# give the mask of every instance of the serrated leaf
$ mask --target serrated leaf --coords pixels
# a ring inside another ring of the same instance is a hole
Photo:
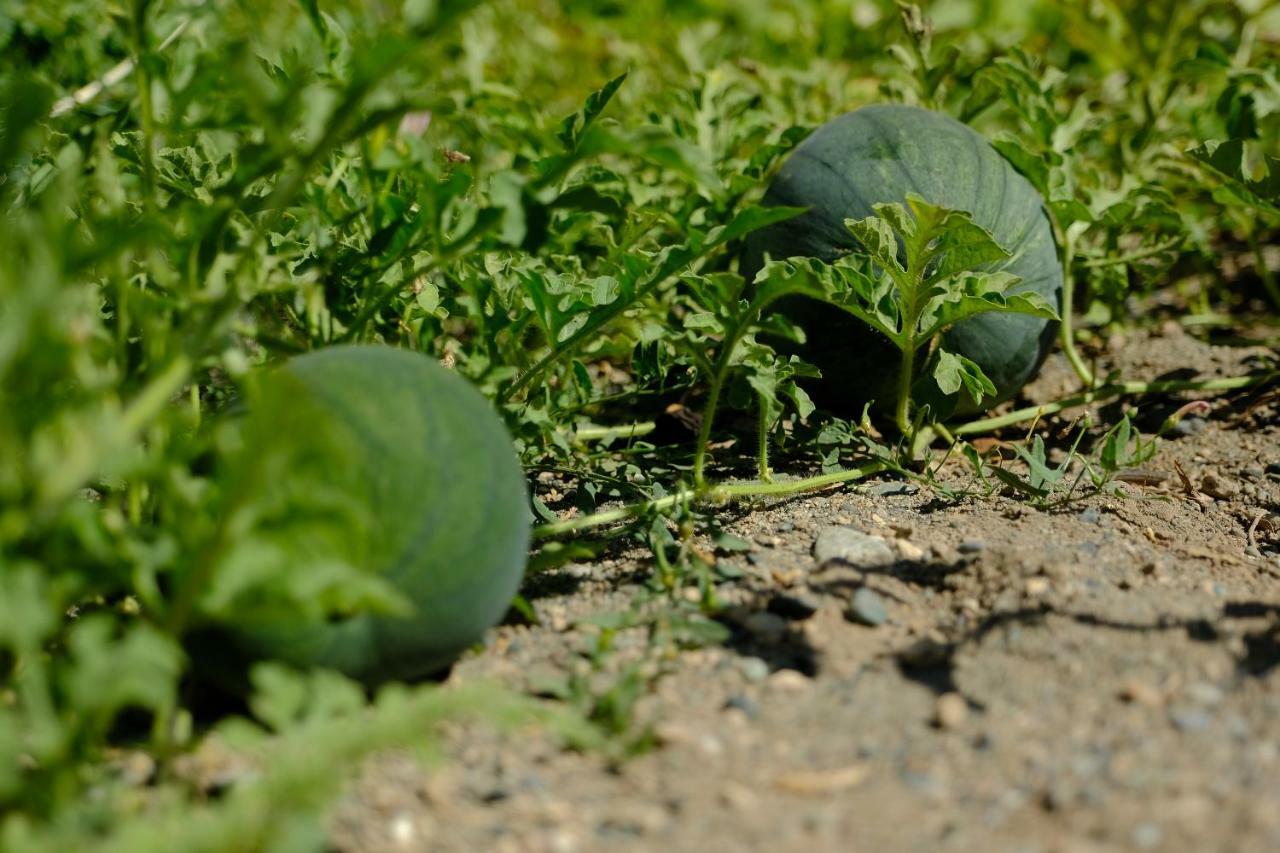
[[[777,223],[794,218],[806,212],[808,208],[779,206],[775,207],[750,206],[739,210],[728,223],[709,232],[708,239],[711,243],[718,245],[738,239],[750,233]]]
[[[906,272],[898,259],[898,242],[889,220],[883,214],[858,220],[849,219],[845,220],[845,225],[866,253],[879,265],[886,270],[891,270],[901,273]],[[899,205],[877,205],[878,209],[898,207],[898,211],[903,211]],[[905,212],[895,212],[888,214],[895,218],[906,217]]]
[[[959,217],[951,216],[944,220],[942,229],[930,248],[931,267],[925,284],[965,271],[977,269],[1008,259],[1012,255],[997,243],[991,233],[977,224],[967,214]]]
[[[1261,159],[1263,174],[1255,176],[1246,159],[1247,152],[1245,141],[1241,139],[1231,139],[1220,143],[1208,142],[1191,150],[1187,153],[1225,180],[1227,189],[1232,197],[1244,204],[1274,215],[1280,215],[1280,158],[1264,154]]]
[[[577,149],[584,134],[603,111],[627,78],[629,72],[625,72],[606,83],[602,88],[590,94],[581,110],[568,116],[562,121],[557,136],[567,153]]]
[[[920,336],[926,340],[968,317],[990,312],[1022,314],[1054,320],[1059,319],[1056,310],[1046,302],[1042,296],[1033,292],[1008,294],[1007,290],[1021,279],[1009,273],[971,273],[965,272],[933,284],[929,292],[930,302],[920,321]]]

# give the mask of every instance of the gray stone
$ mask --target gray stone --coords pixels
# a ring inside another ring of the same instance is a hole
[[[914,495],[919,492],[919,487],[913,483],[900,481],[880,483],[871,486],[867,489],[867,493],[874,496]]]
[[[1203,418],[1195,416],[1188,416],[1180,419],[1174,427],[1172,431],[1175,435],[1182,436],[1193,436],[1203,431],[1207,425],[1207,421]]]
[[[1196,682],[1189,685],[1186,689],[1186,696],[1197,705],[1211,707],[1220,704],[1224,697],[1222,690],[1215,685],[1205,682]]]
[[[774,644],[780,641],[789,628],[786,620],[776,614],[764,611],[758,611],[750,614],[742,623],[743,627],[759,640],[767,644]]]
[[[1174,726],[1181,731],[1188,732],[1200,731],[1207,728],[1213,719],[1206,711],[1196,708],[1189,708],[1184,706],[1171,709],[1169,713],[1169,717]]]
[[[881,597],[872,590],[866,587],[861,587],[854,594],[847,610],[847,616],[851,621],[868,626],[878,626],[883,624],[888,620],[888,615]]]
[[[1240,490],[1239,485],[1232,480],[1222,475],[1211,472],[1204,475],[1201,482],[1201,491],[1219,500],[1230,500],[1239,494]]]
[[[743,675],[748,681],[755,682],[760,682],[765,680],[770,673],[770,667],[766,661],[758,657],[743,657],[739,663],[739,668]]]
[[[1135,827],[1132,833],[1132,839],[1134,846],[1140,849],[1153,849],[1158,847],[1163,839],[1163,833],[1159,826],[1153,823],[1145,822]]]
[[[979,553],[986,548],[986,543],[981,540],[967,540],[960,543],[957,550],[962,554],[966,555]]]
[[[757,719],[759,712],[759,707],[757,703],[749,697],[742,694],[733,694],[726,701],[724,705],[724,709],[737,709],[750,719]]]
[[[849,527],[826,527],[819,531],[812,551],[819,565],[836,559],[853,565],[870,567],[892,565],[896,560],[896,556],[885,540],[879,537],[868,535]]]

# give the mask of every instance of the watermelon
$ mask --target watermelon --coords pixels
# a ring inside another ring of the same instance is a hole
[[[791,153],[763,198],[766,205],[806,207],[808,212],[749,235],[740,268],[750,281],[766,258],[813,257],[829,262],[857,247],[843,220],[870,217],[877,203],[901,203],[913,192],[936,205],[967,211],[1013,256],[998,267],[1023,279],[1009,293],[1035,291],[1057,308],[1061,303],[1063,279],[1051,223],[1041,196],[981,135],[958,121],[926,109],[900,105],[873,105],[845,114],[820,127]],[[798,353],[821,369],[824,378],[808,389],[817,402],[835,413],[852,416],[869,400],[888,406],[894,398],[900,356],[886,339],[839,309],[801,297],[778,302],[776,309],[804,328],[808,340]],[[1057,323],[1031,316],[993,313],[966,319],[945,333],[942,346],[977,363],[994,383],[998,396],[982,401],[988,407],[1011,397],[1034,375],[1053,344]],[[936,389],[919,382],[916,394],[939,408]]]
[[[230,466],[228,490],[255,526],[229,559],[250,566],[255,559],[279,562],[279,576],[315,584],[317,596],[325,593],[325,571],[337,564],[370,579],[400,601],[389,613],[360,608],[316,620],[247,600],[231,613],[230,639],[244,657],[336,669],[366,684],[423,677],[445,668],[505,614],[522,578],[530,539],[531,521],[525,480],[509,435],[491,405],[466,381],[422,354],[375,346],[341,346],[302,355],[266,375],[254,390],[243,430],[243,450]]]

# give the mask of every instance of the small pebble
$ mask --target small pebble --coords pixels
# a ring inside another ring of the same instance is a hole
[[[967,540],[960,543],[957,550],[962,554],[970,555],[982,552],[986,546],[985,542],[981,540]]]
[[[899,481],[874,484],[867,489],[867,493],[874,496],[914,495],[919,492],[919,487],[912,483]]]
[[[1034,597],[1039,597],[1044,595],[1050,590],[1050,583],[1048,579],[1043,577],[1032,577],[1025,580],[1025,590],[1027,595]]]
[[[1182,437],[1193,436],[1198,434],[1204,430],[1207,425],[1207,421],[1203,418],[1195,416],[1186,416],[1179,420],[1172,431],[1175,435]]]
[[[896,555],[883,538],[862,533],[849,527],[826,527],[818,532],[813,549],[814,556],[819,564],[834,560],[840,560],[858,566],[887,566],[896,562]]]
[[[872,590],[866,587],[860,587],[854,594],[846,612],[847,618],[857,623],[873,627],[884,624],[888,620],[888,615],[881,597]]]
[[[1222,690],[1215,685],[1205,682],[1196,682],[1186,687],[1186,696],[1193,702],[1199,705],[1211,707],[1220,704],[1224,697]]]
[[[1079,513],[1080,520],[1086,523],[1097,524],[1101,522],[1101,514],[1097,508],[1093,507],[1087,507]]]
[[[921,562],[925,557],[925,551],[919,546],[905,539],[895,540],[895,546],[900,557],[905,560],[915,562]]]
[[[759,707],[755,701],[749,697],[742,694],[733,694],[725,702],[723,708],[726,710],[734,709],[740,711],[750,719],[755,719],[759,713]]]
[[[1163,704],[1163,696],[1157,688],[1144,681],[1134,679],[1124,683],[1119,692],[1119,697],[1125,702],[1153,707],[1157,707]]]
[[[762,611],[752,613],[741,622],[742,626],[756,638],[767,644],[774,644],[781,640],[788,630],[788,625],[785,619],[774,613]]]
[[[768,679],[767,686],[775,689],[789,691],[805,690],[812,686],[812,680],[799,671],[792,669],[780,669],[771,674]]]
[[[1179,707],[1172,709],[1169,713],[1169,717],[1174,726],[1181,731],[1188,732],[1199,731],[1208,727],[1212,721],[1209,714],[1203,710],[1196,708]]]
[[[947,692],[938,697],[935,707],[933,723],[937,728],[948,730],[954,730],[963,725],[968,716],[968,705],[966,701],[958,692]]]
[[[1205,474],[1201,481],[1200,490],[1206,494],[1220,500],[1229,500],[1239,494],[1239,486],[1233,481],[1220,475],[1211,472]]]
[[[1163,839],[1163,833],[1159,826],[1153,823],[1147,822],[1135,827],[1132,834],[1133,845],[1140,849],[1153,849],[1158,847]]]
[[[746,680],[752,682],[760,682],[765,680],[769,675],[771,670],[767,662],[758,657],[750,656],[742,658],[739,662],[739,668]]]
[[[417,834],[412,817],[406,813],[400,812],[393,817],[388,828],[388,834],[397,846],[408,847],[416,840]]]

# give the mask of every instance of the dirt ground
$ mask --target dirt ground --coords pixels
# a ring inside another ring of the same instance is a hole
[[[1259,851],[1280,849],[1280,400],[1273,391],[1214,398],[1210,413],[1184,421],[1123,498],[1095,496],[1047,512],[1005,495],[948,502],[927,490],[887,478],[817,495],[761,503],[752,511],[725,514],[726,530],[750,542],[750,550],[723,556],[718,587],[732,639],[646,663],[656,676],[635,709],[636,727],[650,726],[658,746],[625,762],[563,748],[537,732],[496,733],[481,724],[451,728],[442,765],[426,768],[410,755],[382,755],[366,765],[330,821],[339,850],[539,851],[646,850],[705,851]],[[652,558],[638,551],[544,575],[526,591],[543,624],[503,626],[454,669],[450,682],[494,680],[525,692],[582,667],[598,629],[584,619],[627,610],[643,584]],[[1172,327],[1131,340],[1113,339],[1106,360],[1129,378],[1169,377],[1189,367],[1204,376],[1239,374],[1268,356],[1259,346],[1211,346]],[[1055,355],[1026,395],[1033,402],[1054,399],[1073,387],[1066,364]],[[644,658],[644,631],[620,632],[610,666]],[[1177,404],[1165,399],[1144,419],[1158,423]],[[959,463],[943,473],[958,485],[969,480]],[[1047,421],[1051,437],[1071,418]]]

